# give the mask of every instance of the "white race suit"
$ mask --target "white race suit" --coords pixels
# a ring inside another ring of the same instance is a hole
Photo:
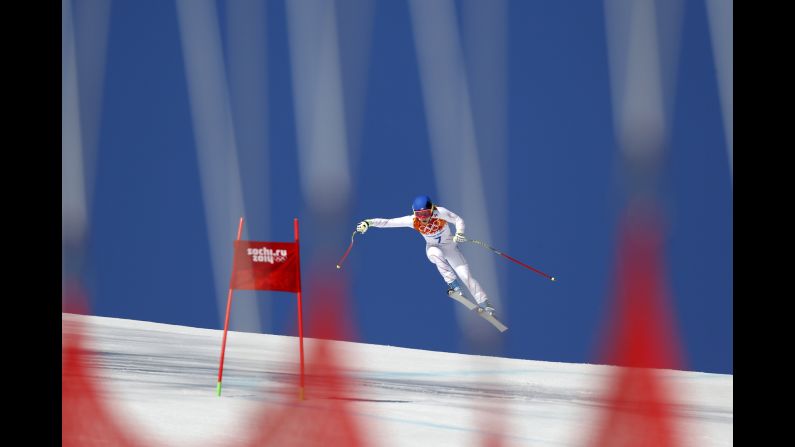
[[[426,256],[435,265],[446,283],[450,284],[457,278],[461,280],[470,291],[478,304],[483,303],[488,298],[478,282],[472,276],[467,262],[453,238],[449,223],[453,223],[458,233],[465,233],[465,224],[462,218],[444,207],[435,207],[432,216],[427,223],[423,223],[413,215],[389,219],[375,218],[366,220],[371,227],[387,228],[406,227],[415,229],[423,236],[426,242]]]

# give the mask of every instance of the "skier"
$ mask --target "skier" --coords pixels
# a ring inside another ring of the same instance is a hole
[[[426,240],[426,256],[436,267],[449,288],[448,292],[454,291],[462,294],[461,281],[465,284],[474,297],[477,304],[490,315],[494,315],[494,308],[478,282],[471,276],[468,263],[456,245],[467,240],[464,234],[465,224],[463,219],[448,209],[433,204],[431,198],[425,194],[415,197],[412,207],[413,215],[389,219],[377,218],[367,219],[359,223],[356,228],[358,232],[364,234],[369,227],[388,228],[406,227],[416,229]],[[457,230],[453,237],[448,223],[452,223]]]

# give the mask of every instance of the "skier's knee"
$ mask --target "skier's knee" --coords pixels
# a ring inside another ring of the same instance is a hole
[[[430,261],[431,262],[438,265],[445,262],[442,256],[439,256],[434,254],[430,254],[427,256]]]

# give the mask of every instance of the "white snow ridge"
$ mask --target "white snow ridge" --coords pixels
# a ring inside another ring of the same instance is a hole
[[[61,320],[65,346],[68,334],[79,333],[88,353],[89,376],[111,410],[112,416],[140,445],[229,446],[246,445],[258,427],[254,415],[283,413],[290,410],[303,411],[304,425],[320,424],[321,410],[332,404],[348,413],[363,446],[478,446],[487,444],[505,446],[589,446],[608,406],[603,398],[618,368],[603,365],[559,363],[457,354],[348,342],[305,339],[307,383],[304,400],[298,400],[298,341],[296,337],[235,332],[229,332],[224,364],[222,396],[215,395],[223,331],[64,313]],[[679,446],[733,446],[733,376],[659,369],[659,376],[669,391],[671,418]],[[322,343],[329,347],[348,384],[333,391],[312,378],[312,363]]]

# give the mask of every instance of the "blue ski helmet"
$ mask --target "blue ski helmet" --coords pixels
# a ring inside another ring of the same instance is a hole
[[[412,206],[412,210],[415,211],[426,209],[432,209],[433,205],[430,197],[426,195],[420,195],[415,198]]]

